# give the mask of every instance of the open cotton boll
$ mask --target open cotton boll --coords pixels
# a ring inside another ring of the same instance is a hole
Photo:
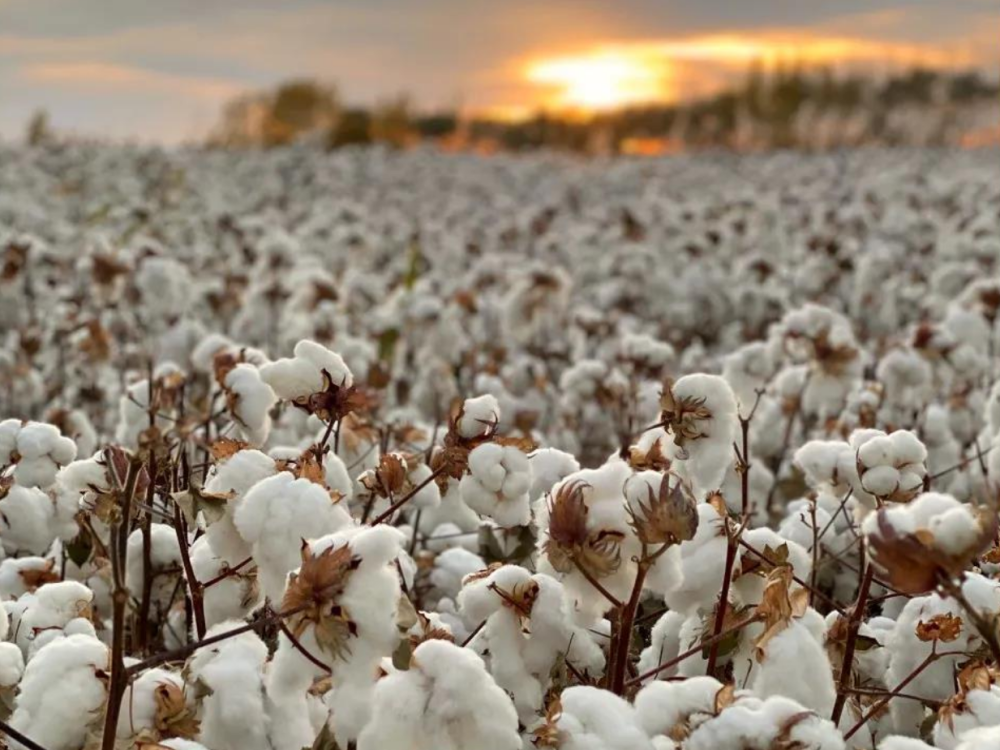
[[[268,653],[267,646],[255,633],[247,632],[197,650],[188,662],[189,681],[200,681],[209,691],[201,700],[199,741],[213,750],[270,750],[267,733],[267,719],[264,700],[263,675]],[[240,621],[224,621],[209,629],[205,636],[210,637],[234,630],[244,624]]]
[[[991,750],[996,747],[1000,741],[1000,726],[990,726],[972,729],[967,731],[961,736],[961,740],[954,750]]]
[[[833,678],[833,669],[824,647],[824,627],[822,617],[810,607],[800,619],[789,622],[786,628],[769,640],[763,648],[762,661],[752,670],[749,688],[759,697],[782,696],[797,701],[820,716],[829,716],[836,699],[836,689]]]
[[[216,495],[230,495],[224,516],[207,527],[206,535],[215,554],[230,565],[236,565],[251,556],[251,546],[240,534],[236,528],[234,519],[236,511],[251,488],[261,480],[275,475],[277,471],[274,459],[257,450],[241,450],[224,462],[215,464],[205,483],[204,491]]]
[[[626,502],[633,519],[646,519],[646,509],[651,508],[661,492],[670,492],[674,486],[671,481],[677,483],[677,479],[657,471],[648,470],[639,472],[628,478],[623,489]],[[677,543],[671,543],[665,552],[660,553],[648,571],[644,585],[646,589],[662,597],[679,586],[682,580],[681,553],[678,538]],[[659,549],[660,545],[647,545],[647,552],[654,553]],[[693,506],[693,499],[687,501]],[[666,487],[662,487],[664,482],[668,483]],[[684,491],[678,488],[678,492]]]
[[[54,502],[46,493],[35,487],[25,487],[14,483],[0,500],[0,541],[7,554],[28,553],[38,555],[46,553],[57,536],[57,526]]]
[[[81,583],[74,581],[60,581],[42,586],[32,595],[26,607],[21,614],[16,632],[16,642],[26,656],[30,656],[35,647],[35,640],[42,635],[67,628],[75,619],[89,619],[93,592]]]
[[[454,547],[443,551],[434,558],[433,567],[430,574],[430,581],[439,597],[456,598],[462,589],[462,581],[466,576],[486,568],[486,563],[480,556],[461,547]]]
[[[550,685],[552,670],[563,655],[578,669],[592,675],[600,674],[604,667],[604,656],[587,631],[575,625],[573,608],[562,585],[554,579],[544,574],[533,575],[521,566],[506,565],[491,571],[471,575],[465,581],[458,602],[467,623],[486,622],[471,646],[478,652],[489,655],[489,669],[499,686],[511,694],[522,722],[531,722],[542,709],[544,696]]]
[[[713,677],[699,676],[676,682],[657,681],[646,685],[635,697],[634,705],[638,724],[653,741],[662,736],[673,738],[687,736],[698,724],[716,715],[716,700],[724,685]]]
[[[11,643],[0,642],[0,704],[10,704],[10,699],[22,678],[25,666],[23,654],[15,644]]]
[[[310,542],[309,553],[313,560],[322,559],[323,553],[348,547],[351,561],[341,592],[334,603],[338,608],[341,626],[336,628],[337,638],[318,641],[316,619],[290,620],[289,627],[300,632],[299,638],[304,647],[331,668],[331,686],[323,701],[332,711],[332,725],[338,743],[343,746],[355,740],[370,718],[371,697],[380,664],[393,653],[399,642],[397,616],[401,592],[399,572],[395,561],[403,555],[403,545],[409,540],[398,529],[382,524],[374,527],[351,527]],[[297,576],[290,586],[286,606],[299,598],[304,580]],[[323,633],[329,633],[330,621],[322,619]],[[303,568],[309,562],[303,557]],[[353,624],[343,628],[345,622]]]
[[[357,750],[466,750],[473,748],[496,750],[520,750],[522,745],[516,712],[509,698],[494,682],[485,669],[482,659],[472,652],[442,640],[429,640],[417,647],[413,653],[409,670],[391,673],[377,682],[372,698],[372,716],[358,738]]]
[[[543,448],[535,451],[529,455],[531,470],[532,482],[529,491],[529,497],[532,503],[544,497],[556,483],[580,469],[580,465],[576,458],[572,455],[554,448]]]
[[[38,557],[5,558],[0,564],[0,600],[15,599],[28,592],[33,592],[41,585],[60,580],[55,559]],[[0,635],[1,641],[4,635]]]
[[[561,712],[555,722],[561,742],[559,750],[655,750],[652,742],[640,724],[636,710],[627,701],[611,692],[588,686],[573,686],[564,690],[560,696]]]
[[[157,718],[177,717],[184,709],[186,701],[180,700],[177,713],[167,714],[161,704],[165,695],[175,700],[185,695],[185,684],[180,674],[161,668],[155,668],[144,672],[127,686],[122,697],[122,706],[117,727],[116,735],[119,740],[132,738],[141,733],[156,736],[162,727],[157,726]]]
[[[468,462],[469,474],[462,477],[459,488],[463,499],[470,508],[494,520],[502,527],[525,526],[530,520],[529,491],[532,479],[529,459],[519,448],[512,446],[503,446],[493,443],[487,443],[477,447],[469,453]]]
[[[269,385],[263,381],[257,368],[248,364],[238,364],[225,377],[224,384],[227,394],[227,403],[244,437],[253,445],[262,445],[267,439],[271,426],[271,419],[269,413],[276,401],[275,393]]]
[[[496,397],[490,394],[485,394],[477,397],[466,399],[463,403],[456,424],[456,431],[464,438],[470,439],[487,434],[493,430],[500,418],[500,408]]]
[[[163,576],[164,569],[180,570],[181,564],[181,553],[176,533],[173,527],[159,523],[150,523],[150,564],[151,572],[156,578],[153,583],[154,589],[154,600],[164,600],[165,604],[169,602],[174,584],[173,576]],[[135,529],[128,537],[126,555],[125,585],[137,598],[141,597],[144,584],[143,534],[141,529]]]
[[[792,700],[776,696],[762,700],[747,695],[738,697],[735,703],[725,708],[715,717],[699,725],[685,742],[684,750],[769,750],[777,740],[802,750],[844,750],[845,743],[841,734],[830,721],[806,710],[803,706]]]
[[[330,385],[342,388],[350,388],[354,383],[353,375],[340,355],[313,341],[301,340],[295,345],[293,358],[285,358],[263,365],[260,369],[260,378],[271,387],[279,399],[286,400],[301,399],[323,391]]]
[[[189,358],[192,366],[195,370],[205,373],[212,373],[215,357],[219,354],[238,347],[231,339],[221,334],[212,332],[205,336],[201,340],[192,350]]]
[[[666,593],[665,598],[667,606],[686,615],[713,608],[723,584],[727,543],[722,518],[714,507],[706,502],[697,505],[699,521],[695,536],[690,540],[680,543],[681,584],[676,588]]]
[[[1000,687],[992,684],[988,689],[972,690],[958,694],[941,709],[938,721],[934,724],[933,733],[934,745],[941,750],[956,750],[967,733],[980,727],[995,727],[1000,731]],[[995,738],[1000,739],[1000,732]]]
[[[325,484],[332,490],[341,494],[343,499],[348,502],[353,498],[354,484],[343,458],[332,451],[328,451],[323,459],[324,479]]]
[[[547,502],[538,506],[536,518],[539,528],[538,548],[540,553],[538,570],[559,579],[577,604],[583,620],[600,618],[608,607],[608,601],[580,571],[575,559],[588,567],[588,574],[597,578],[610,593],[621,601],[628,599],[635,577],[640,544],[629,524],[628,510],[623,493],[625,483],[631,474],[628,464],[622,461],[612,461],[597,469],[585,469],[570,475],[554,487]]]
[[[82,747],[90,725],[99,716],[106,699],[106,686],[100,676],[108,667],[108,648],[97,639],[86,635],[73,635],[52,643],[35,655],[28,663],[22,679],[14,713],[10,720],[11,726],[49,750],[77,750]],[[11,740],[12,748],[21,746]]]
[[[247,565],[234,574],[218,580],[209,587],[203,589],[203,598],[206,623],[209,627],[225,620],[239,620],[246,616],[257,603],[259,596],[256,580],[256,572],[252,565]],[[196,579],[203,584],[218,578],[229,570],[224,561],[215,555],[207,537],[203,536],[196,540],[190,549],[191,564]]]
[[[663,614],[656,622],[651,631],[649,646],[642,650],[637,666],[637,672],[643,674],[677,657],[680,652],[680,633],[687,617],[679,612],[672,610]],[[674,676],[677,672],[677,666],[662,669],[657,675],[644,679],[643,684],[647,684],[655,680],[662,680]]]
[[[897,619],[897,625],[885,642],[889,657],[888,669],[885,678],[886,685],[896,685],[920,665],[931,652],[934,643],[921,640],[917,634],[917,625],[939,615],[949,614],[964,619],[964,614],[959,604],[952,599],[933,594],[909,600]],[[918,697],[939,701],[947,700],[954,693],[952,677],[963,657],[950,655],[940,657],[920,672],[907,686],[907,692]],[[1000,584],[976,574],[969,574],[962,586],[963,593],[970,603],[986,615],[1000,611]],[[923,706],[917,701],[892,701],[889,706],[896,732],[911,735],[917,734],[924,715]],[[963,624],[957,639],[947,644],[948,651],[958,653],[976,649],[982,641],[970,626]]]
[[[22,422],[10,419],[0,423],[0,466],[14,464],[13,480],[20,486],[46,488],[55,483],[57,473],[61,467],[72,462],[77,450],[75,442],[61,434],[58,428],[51,424],[36,422]]]
[[[252,555],[257,564],[262,593],[273,603],[281,602],[287,574],[299,566],[302,540],[319,537],[352,524],[352,518],[342,503],[334,502],[327,490],[307,479],[297,479],[289,472],[282,472],[258,482],[252,487],[235,511],[234,520],[237,531],[252,548]]]
[[[921,740],[913,738],[901,736],[890,736],[882,740],[878,746],[878,750],[935,750],[934,746],[929,745]]]
[[[685,376],[665,387],[661,400],[662,414],[667,430],[673,435],[673,456],[680,462],[676,468],[690,479],[698,495],[717,489],[721,484],[729,464],[734,462],[733,446],[738,426],[736,399],[728,383],[719,376],[698,373]]]
[[[977,543],[984,530],[979,517],[971,506],[961,503],[951,496],[932,492],[921,495],[908,504],[894,504],[885,508],[877,515],[868,515],[862,526],[862,530],[867,537],[882,535],[879,523],[887,523],[899,533],[915,533],[920,530],[930,532],[930,539],[924,539],[926,543],[948,555],[960,556]]]

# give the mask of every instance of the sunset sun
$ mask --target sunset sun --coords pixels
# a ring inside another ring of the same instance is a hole
[[[667,66],[664,60],[648,60],[641,56],[630,56],[619,54],[596,54],[592,56],[566,57],[540,60],[527,67],[527,78],[531,82],[548,88],[551,92],[549,103],[558,107],[587,110],[601,110],[663,99],[667,96]]]

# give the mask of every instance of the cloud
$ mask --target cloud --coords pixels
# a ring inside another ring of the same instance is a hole
[[[176,75],[124,65],[101,62],[32,63],[20,69],[19,77],[27,83],[44,85],[50,87],[58,86],[71,87],[76,91],[87,90],[91,91],[125,93],[132,92],[157,93],[196,99],[224,100],[240,92],[242,87],[238,84],[228,80]]]

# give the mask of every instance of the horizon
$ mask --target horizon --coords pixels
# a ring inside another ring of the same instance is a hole
[[[673,103],[712,94],[737,81],[753,63],[794,63],[879,72],[917,66],[977,69],[995,76],[1000,67],[992,42],[1000,10],[985,0],[811,3],[806,7],[784,0],[745,3],[734,9],[724,2],[625,0],[612,6],[595,2],[549,2],[542,7],[519,0],[496,7],[489,3],[440,0],[415,6],[398,0],[325,2],[246,0],[199,5],[188,0],[152,7],[116,0],[82,3],[71,0],[0,0],[0,138],[19,139],[32,113],[45,109],[55,130],[80,135],[170,144],[204,138],[230,99],[291,79],[309,78],[334,84],[345,103],[366,107],[405,93],[419,110],[451,110],[511,120],[541,110],[590,114],[632,105]]]

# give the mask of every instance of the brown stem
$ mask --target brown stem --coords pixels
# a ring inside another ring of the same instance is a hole
[[[760,616],[754,615],[743,621],[707,638],[695,646],[673,658],[624,683],[626,688],[634,686],[651,677],[682,662],[695,655],[704,651],[705,647],[711,647],[750,624],[760,620]]]
[[[647,558],[645,545],[643,545],[635,580],[629,600],[619,611],[618,625],[615,639],[612,647],[615,651],[614,662],[614,671],[610,674],[609,687],[616,695],[624,695],[625,679],[628,668],[635,617],[638,608],[642,590],[651,561]]]
[[[401,507],[444,472],[444,467],[440,467],[432,472],[429,476],[412,490],[399,500],[395,502],[385,511],[374,519],[371,523],[372,526],[377,525],[386,521]]]
[[[16,741],[30,750],[47,750],[46,748],[18,731],[5,722],[0,719],[0,733],[8,736]]]
[[[742,529],[738,529],[734,532],[730,527],[729,518],[723,518],[728,539],[724,576],[722,583],[722,589],[716,611],[716,616],[713,628],[713,639],[717,638],[723,629],[727,609],[733,569],[735,564],[737,548]],[[710,650],[706,668],[706,675],[713,676],[718,656],[719,640],[713,640]]]
[[[850,681],[853,668],[853,662],[861,623],[867,604],[868,593],[874,574],[874,566],[869,563],[866,567],[860,586],[857,600],[850,614],[845,650],[837,687],[837,695],[832,714],[831,719],[835,726],[839,724],[848,695],[847,690]]]
[[[130,529],[132,497],[135,491],[142,464],[138,458],[133,456],[130,461],[124,487],[121,491],[120,517],[113,523],[110,538],[113,587],[112,596],[112,646],[110,658],[110,672],[107,701],[101,746],[102,750],[113,750],[122,698],[128,681],[124,663],[125,629],[126,610],[129,599],[129,593],[124,580],[124,570],[128,536]]]
[[[234,566],[225,568],[225,570],[201,585],[202,590],[209,588],[228,578],[237,574],[240,570],[253,561],[252,556],[241,561]]]
[[[184,570],[184,574],[187,581],[194,618],[197,638],[204,638],[207,628],[204,607],[203,589],[202,585],[196,578],[191,561],[188,543],[188,537],[186,521],[180,507],[175,503],[173,508],[174,516],[174,524]]]
[[[314,605],[310,603],[270,615],[248,624],[208,637],[175,649],[151,656],[128,667],[125,671],[128,677],[168,662],[183,660],[201,648],[228,640],[244,633],[263,629],[279,621],[305,610]]]
[[[871,718],[879,713],[889,702],[893,697],[897,697],[908,685],[928,667],[938,659],[946,656],[962,654],[964,652],[945,652],[939,653],[932,651],[915,669],[883,698],[870,707],[853,727],[844,734],[844,740],[849,739],[867,723]]]
[[[307,650],[304,646],[287,626],[283,620],[279,620],[279,627],[293,646],[300,654],[314,665],[323,671],[328,674],[332,671],[330,668]]]

